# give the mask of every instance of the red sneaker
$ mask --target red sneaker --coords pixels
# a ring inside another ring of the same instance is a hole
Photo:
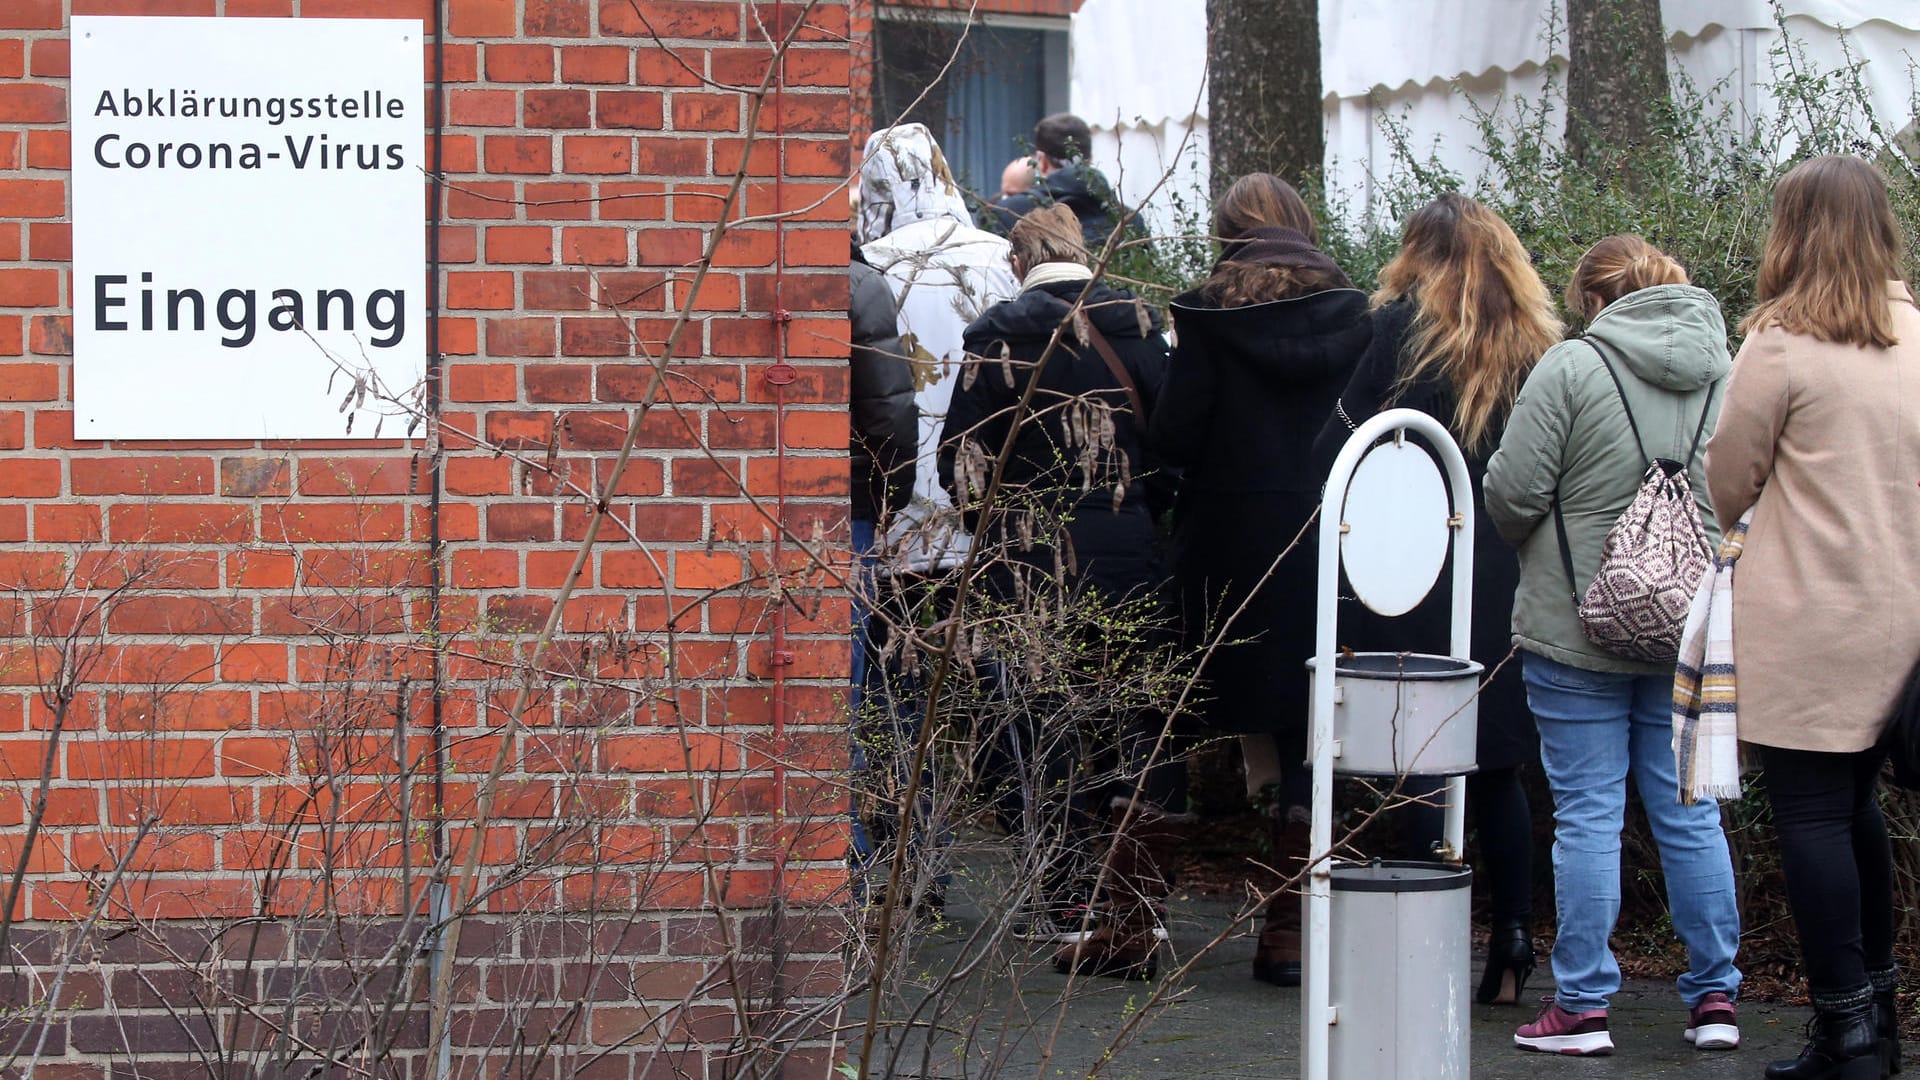
[[[1514,1036],[1515,1047],[1527,1050],[1577,1056],[1599,1056],[1611,1054],[1614,1048],[1608,1027],[1608,1014],[1606,1010],[1593,1010],[1575,1014],[1561,1008],[1550,998],[1534,1021],[1517,1029]]]
[[[1726,994],[1716,992],[1705,995],[1690,1011],[1688,1024],[1684,1032],[1685,1039],[1701,1050],[1720,1050],[1737,1048],[1740,1040],[1736,1010],[1732,1001]]]

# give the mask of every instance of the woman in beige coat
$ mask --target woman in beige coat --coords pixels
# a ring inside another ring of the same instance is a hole
[[[1715,512],[1724,530],[1754,511],[1735,575],[1733,629],[1741,740],[1759,749],[1816,1019],[1802,1057],[1767,1067],[1774,1080],[1878,1078],[1897,1050],[1894,1019],[1893,876],[1888,835],[1873,790],[1885,756],[1876,746],[1905,677],[1920,654],[1920,441],[1920,315],[1898,270],[1903,247],[1884,183],[1872,166],[1857,157],[1817,157],[1793,169],[1775,189],[1774,222],[1760,270],[1759,295],[1707,455],[1706,472]]]

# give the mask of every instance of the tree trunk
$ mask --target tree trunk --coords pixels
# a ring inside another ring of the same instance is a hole
[[[1576,164],[1597,172],[1619,169],[1626,160],[1657,149],[1670,106],[1667,54],[1659,0],[1568,0],[1569,64],[1566,144]]]
[[[1216,195],[1241,176],[1258,171],[1271,172],[1296,185],[1322,173],[1325,145],[1318,0],[1207,0],[1209,63],[1208,112],[1212,185]]]

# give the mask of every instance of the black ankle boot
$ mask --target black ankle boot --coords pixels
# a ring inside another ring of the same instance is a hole
[[[1535,967],[1536,959],[1531,936],[1524,920],[1508,919],[1496,920],[1490,938],[1487,963],[1475,999],[1482,1004],[1517,1004],[1522,998],[1526,981]]]
[[[1883,1076],[1880,1038],[1876,1029],[1874,1003],[1868,998],[1857,1005],[1836,1009],[1816,1007],[1815,1015],[1808,1025],[1809,1040],[1798,1058],[1773,1062],[1764,1069],[1767,1080],[1879,1080]]]
[[[1880,1041],[1882,1055],[1888,1076],[1902,1072],[1901,1047],[1898,1024],[1895,989],[1875,990],[1873,1001],[1873,1010],[1876,1032]]]

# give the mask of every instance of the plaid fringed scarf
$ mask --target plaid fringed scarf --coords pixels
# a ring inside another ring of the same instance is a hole
[[[1675,669],[1672,720],[1680,803],[1691,805],[1703,799],[1736,799],[1741,795],[1733,632],[1733,572],[1741,552],[1752,513],[1750,508],[1724,538],[1711,572],[1705,576],[1689,608]]]

